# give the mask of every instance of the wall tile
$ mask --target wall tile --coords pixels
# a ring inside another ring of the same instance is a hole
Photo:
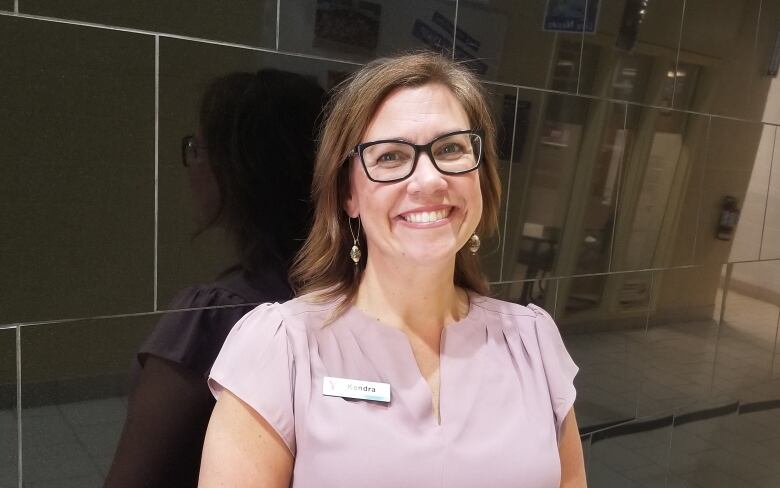
[[[780,317],[780,298],[776,291],[780,261],[733,264],[728,280],[728,289],[725,296],[723,320],[720,325],[715,362],[714,391],[744,400],[753,401],[780,398],[780,384],[771,381],[773,357],[776,353],[776,342]]]
[[[24,478],[26,483],[38,483],[49,486],[64,479],[83,480],[85,486],[100,486],[109,466],[124,422],[126,406],[125,396],[130,388],[131,366],[136,363],[136,352],[157,316],[143,316],[82,321],[60,324],[23,326],[21,335],[22,363],[23,438]]]
[[[664,486],[669,467],[669,448],[672,438],[671,416],[667,418],[642,418],[594,433],[591,443],[588,471],[588,486],[614,486],[629,487]]]
[[[705,268],[681,268],[654,272],[652,308],[649,316],[647,333],[634,343],[635,349],[630,353],[641,366],[642,378],[638,398],[637,411],[639,416],[667,413],[686,406],[699,404],[710,399],[712,395],[711,387],[718,336],[718,318],[720,310],[720,291],[711,293],[691,287],[690,282],[697,280],[718,283],[721,271],[721,266]]]
[[[776,81],[778,73],[770,73],[769,70],[776,52],[777,34],[777,27],[780,23],[780,6],[775,2],[761,2],[761,8],[755,32],[755,51],[749,71],[746,73],[750,80],[750,103],[747,109],[748,117],[752,120],[761,120],[774,123],[780,122],[780,113],[778,113],[777,96],[778,85]]]
[[[766,203],[766,213],[763,222],[763,232],[760,255],[760,259],[775,259],[780,258],[780,144],[777,143],[780,138],[780,131],[775,131],[774,150],[770,175],[768,179],[768,193]]]
[[[646,343],[645,334],[652,287],[652,272],[641,272],[559,279],[556,318],[567,339],[569,350],[581,370],[575,382],[578,390],[577,411],[581,425],[589,426],[634,419],[636,414],[637,400],[643,376],[643,364],[637,357],[637,351]]]
[[[554,18],[553,13],[547,14],[545,2],[510,2],[499,0],[489,0],[479,5],[463,2],[459,4],[456,55],[458,59],[477,59],[477,71],[487,79],[540,88],[546,88],[576,93],[581,74],[582,31],[583,25],[581,14],[575,14],[570,24],[566,26],[569,32],[546,30],[545,25],[551,28]],[[592,59],[593,53],[589,50],[584,55],[584,59]]]
[[[627,116],[625,140],[626,152],[624,169],[621,174],[620,192],[611,270],[632,270],[692,264],[694,260],[694,249],[706,155],[709,117],[647,107],[629,106]]]
[[[777,434],[777,412],[772,410],[763,412],[738,415],[734,412],[675,425],[672,442],[671,470],[674,475],[698,486],[772,486],[771,479],[777,479],[778,471],[771,453],[763,442],[771,441]]]
[[[8,11],[9,12],[13,12],[14,10],[14,0],[4,0],[0,2],[0,10]]]
[[[416,49],[432,49],[440,52],[451,51],[452,46],[455,3],[442,0],[427,0],[415,2],[411,0],[344,3],[321,0],[287,0],[281,3],[280,18],[279,49],[286,52],[305,53],[330,58],[363,62],[403,50]]]
[[[493,119],[496,125],[498,153],[498,168],[501,185],[501,205],[499,209],[499,224],[495,235],[487,238],[483,237],[479,254],[483,270],[489,281],[500,281],[502,277],[502,253],[505,249],[504,235],[507,224],[506,206],[507,196],[510,192],[510,185],[514,178],[510,173],[516,170],[521,171],[519,162],[529,127],[530,103],[526,100],[518,100],[517,89],[488,84],[486,87],[490,95],[489,101],[491,106]]]
[[[271,48],[275,47],[276,23],[276,0],[241,0],[228,5],[214,0],[194,3],[181,0],[160,3],[148,0],[136,2],[103,2],[99,0],[78,0],[64,3],[41,0],[20,0],[20,9],[22,13],[152,31]]]
[[[237,261],[223,228],[214,228],[194,238],[194,234],[205,219],[198,216],[202,197],[195,194],[203,187],[198,185],[197,174],[188,171],[182,164],[181,141],[183,136],[196,133],[198,129],[198,108],[205,89],[213,79],[235,72],[254,72],[263,68],[272,68],[289,71],[313,78],[324,88],[330,88],[354,69],[353,65],[307,59],[298,57],[162,38],[160,48],[160,161],[159,168],[158,305],[163,309],[183,287],[213,281],[220,273]]]
[[[770,189],[770,180],[773,152],[775,147],[776,127],[771,125],[764,125],[756,152],[750,178],[744,198],[741,204],[740,215],[729,256],[730,262],[759,259],[762,247],[762,239],[766,222],[765,218],[768,213],[768,193]]]
[[[495,284],[492,287],[492,296],[498,299],[520,304],[526,306],[531,303],[539,306],[545,309],[551,316],[555,317],[558,280],[543,278],[535,280],[517,281],[516,282]]]
[[[580,87],[580,93],[584,93],[631,101],[671,107],[674,88],[674,78],[666,75],[674,71],[684,4],[675,0],[649,1],[646,6],[640,1],[606,0],[600,2],[597,20],[597,35],[585,35],[584,40],[587,52],[588,47],[597,54],[590,59],[583,59],[583,71],[591,74],[583,78]]]
[[[0,433],[0,465],[4,466],[0,474],[0,486],[17,486],[18,446],[17,416],[16,347],[16,331],[13,327],[8,329],[0,329]]]
[[[581,437],[581,442],[586,473],[586,477],[587,475],[589,466],[589,462],[591,443],[591,435],[585,435]]]
[[[502,280],[534,279],[528,272],[545,272],[560,276],[608,271],[620,168],[624,147],[622,138],[625,106],[580,97],[520,90],[520,99],[530,99],[531,120],[527,142],[520,153],[519,171],[513,171],[509,199],[509,222],[515,223],[507,228]]]
[[[641,378],[641,371],[629,356],[630,348],[628,342],[634,340],[629,333],[591,333],[567,334],[566,339],[568,349],[580,371],[575,379],[575,386],[577,390],[577,398],[575,406],[580,427],[585,428],[634,419],[636,414],[636,401]]]
[[[736,410],[710,418],[692,421],[682,421],[687,416],[692,412],[681,411],[674,420],[680,423],[674,425],[671,447],[671,458],[670,467],[671,475],[680,481],[682,486],[686,486],[686,483],[702,483],[706,486],[715,481],[709,472],[716,467],[711,464],[715,461],[713,454],[719,445],[717,441],[721,427],[728,417],[736,416]]]
[[[0,42],[6,53],[0,57],[1,71],[11,74],[0,79],[0,109],[5,143],[0,151],[0,187],[3,227],[15,230],[4,235],[4,264],[13,261],[9,267],[12,281],[0,280],[0,295],[8,299],[0,312],[0,322],[23,321],[136,311],[149,307],[152,300],[154,228],[154,45],[150,37],[18,18],[0,17]]]
[[[730,261],[758,260],[761,242],[761,230],[767,191],[767,178],[772,157],[772,140],[774,127],[759,124],[713,117],[710,124],[704,176],[702,186],[702,201],[696,241],[696,264],[720,264]],[[726,196],[735,198],[741,213],[736,230],[731,237],[725,240],[717,238],[719,223],[724,213],[724,200]]]
[[[760,12],[762,17],[775,8],[768,5],[774,3],[755,0],[736,2],[725,0],[688,0],[685,4],[679,63],[677,70],[677,92],[694,91],[692,96],[675,96],[675,107],[716,114],[750,118],[756,120],[761,120],[761,111],[750,106],[751,97],[765,97],[766,88],[758,86],[757,82],[760,77],[756,59],[757,24]],[[774,32],[771,42],[774,46]],[[762,61],[763,69],[767,61]]]

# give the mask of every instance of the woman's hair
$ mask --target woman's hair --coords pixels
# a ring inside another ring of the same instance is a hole
[[[314,81],[297,74],[264,68],[256,73],[231,73],[212,81],[203,96],[200,108],[200,125],[207,149],[209,163],[219,189],[220,199],[216,214],[197,234],[219,222],[235,240],[242,268],[252,272],[270,268],[286,274],[306,235],[311,216],[310,194],[317,125],[325,101],[324,90]]]
[[[313,292],[318,300],[343,299],[341,307],[351,304],[356,294],[366,259],[361,259],[357,273],[348,253],[353,244],[344,203],[350,191],[349,162],[348,154],[358,144],[381,102],[395,89],[401,87],[417,87],[436,82],[447,87],[464,107],[472,129],[485,131],[485,138],[482,162],[478,171],[483,202],[483,211],[476,232],[484,237],[493,233],[497,227],[501,188],[497,170],[497,155],[494,126],[483,89],[477,78],[465,67],[437,54],[424,52],[376,60],[355,73],[337,87],[325,109],[315,165],[312,193],[314,208],[313,226],[291,269],[291,279],[299,294]],[[455,284],[482,294],[488,294],[488,286],[479,266],[478,258],[464,249],[457,253],[454,277]],[[361,235],[364,257],[369,254],[365,238]]]

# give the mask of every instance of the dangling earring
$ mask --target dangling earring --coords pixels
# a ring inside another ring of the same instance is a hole
[[[359,239],[361,227],[361,221],[358,215],[358,230],[357,235],[353,232],[351,224],[352,219],[348,216],[348,223],[351,234],[353,238],[353,245],[351,248],[349,255],[355,266],[357,267],[362,256],[361,250],[359,246]]]
[[[479,249],[481,245],[481,242],[479,237],[475,232],[469,239],[467,245],[468,243],[468,250],[472,253],[470,254],[475,255]]]

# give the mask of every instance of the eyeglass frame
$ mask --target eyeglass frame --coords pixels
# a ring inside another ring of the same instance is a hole
[[[388,139],[372,141],[357,144],[347,155],[347,159],[358,155],[365,174],[370,181],[378,183],[396,183],[407,179],[413,175],[417,165],[421,151],[427,154],[433,165],[441,174],[448,175],[462,175],[477,170],[481,165],[484,153],[484,143],[485,135],[484,130],[480,129],[475,130],[469,129],[442,134],[436,137],[427,144],[421,145],[398,139]],[[414,148],[414,156],[411,169],[407,175],[403,177],[390,180],[379,180],[375,179],[370,175],[363,157],[363,151],[368,147],[383,143],[400,143]],[[470,134],[477,135],[480,139],[480,151],[475,166],[467,170],[459,171],[448,171],[441,169],[437,163],[432,151],[432,146],[437,142],[445,138],[461,134]]]
[[[183,137],[181,141],[182,163],[185,168],[190,166],[187,161],[187,151],[191,148],[195,150],[195,158],[199,157],[198,156],[197,150],[201,150],[208,151],[208,146],[204,145],[200,145],[195,143],[195,136],[191,134]]]

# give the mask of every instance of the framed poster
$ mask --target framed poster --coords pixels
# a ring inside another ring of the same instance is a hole
[[[347,52],[352,52],[372,56],[377,48],[382,7],[379,3],[360,0],[317,0],[313,43],[315,47],[322,47]]]

